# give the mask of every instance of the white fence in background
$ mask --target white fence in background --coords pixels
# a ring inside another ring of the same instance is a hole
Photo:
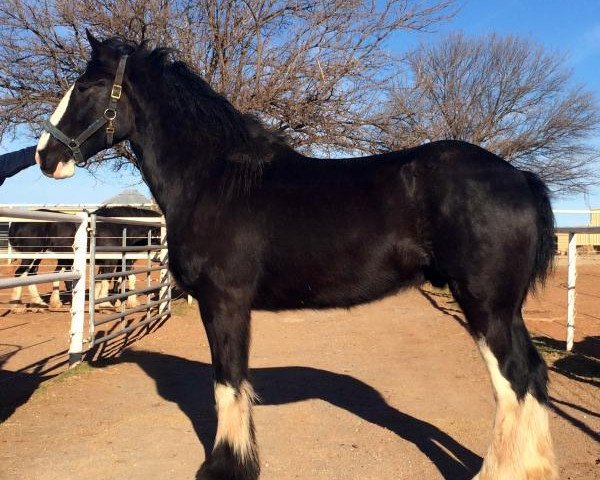
[[[577,272],[576,268],[577,256],[577,234],[600,234],[600,226],[595,227],[559,227],[555,229],[556,233],[564,233],[568,234],[568,244],[567,261],[568,265],[567,280],[567,317],[566,324],[567,328],[566,339],[566,350],[571,351],[573,347],[576,315],[576,286]]]
[[[73,259],[72,271],[18,277],[0,278],[0,289],[19,287],[54,282],[75,281],[72,294],[69,351],[69,363],[72,365],[80,361],[84,352],[94,346],[130,332],[145,325],[168,319],[171,312],[171,282],[168,270],[168,260],[164,219],[158,219],[153,221],[137,218],[123,218],[101,217],[85,212],[73,214],[33,211],[10,208],[0,208],[0,216],[15,221],[72,222],[77,224],[72,253],[28,253],[18,252],[13,249],[0,254],[1,259]],[[121,282],[121,292],[98,300],[103,301],[124,300],[131,295],[146,295],[146,301],[143,305],[130,309],[125,308],[125,301],[122,302],[120,311],[107,317],[97,318],[95,308],[95,282],[112,278],[126,278],[130,275],[146,274],[146,286],[141,289],[126,291],[125,282]],[[121,246],[97,247],[95,240],[96,222],[118,223],[123,225],[123,242]],[[147,245],[131,247],[127,245],[127,225],[142,225],[160,229],[160,242],[152,245],[152,239],[149,231]],[[95,262],[100,259],[120,260],[121,269],[99,275],[95,271]],[[121,328],[113,328],[109,334],[97,337],[96,327],[111,322],[122,321]],[[147,260],[146,268],[127,270],[127,260]],[[89,292],[88,299],[88,326],[89,336],[85,336],[86,287]],[[125,318],[139,312],[146,312],[142,320],[124,322]],[[160,264],[152,267],[151,252],[158,253]],[[160,275],[159,281],[156,285],[151,282],[151,273],[157,271]],[[86,265],[90,261],[89,275],[86,275]],[[153,299],[151,293],[158,291],[157,298]]]

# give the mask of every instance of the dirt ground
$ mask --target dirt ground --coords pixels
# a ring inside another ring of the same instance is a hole
[[[477,471],[490,439],[494,407],[488,376],[474,343],[463,327],[459,310],[444,291],[427,289],[404,292],[379,302],[348,310],[280,312],[256,312],[253,318],[252,379],[261,400],[255,411],[263,480],[309,479],[313,480],[468,479]],[[175,316],[148,336],[145,331],[95,352],[97,360],[57,376],[65,368],[68,321],[66,313],[29,313],[20,315],[0,310],[0,480],[103,479],[191,479],[210,447],[215,430],[208,345],[196,312],[179,304]],[[566,304],[566,273],[563,258],[545,290],[527,302],[525,316],[533,337],[550,364],[551,424],[562,479],[592,480],[600,477],[599,414],[600,303],[600,257],[580,259],[575,355],[562,354]]]

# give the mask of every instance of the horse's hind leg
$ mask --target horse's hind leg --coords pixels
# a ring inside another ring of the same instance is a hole
[[[33,260],[29,259],[22,259],[19,265],[15,271],[14,276],[17,277],[26,276],[28,273]],[[10,303],[18,304],[21,303],[22,291],[22,287],[18,286],[19,287],[14,287],[12,291]]]
[[[57,309],[61,308],[63,306],[60,297],[60,281],[53,281],[52,284],[52,292],[50,297],[49,304],[50,308]],[[59,258],[53,273],[62,273],[65,269],[65,265],[64,265]]]
[[[248,379],[248,362],[250,334],[250,311],[249,302],[242,300],[246,295],[238,288],[233,288],[227,291],[214,286],[204,286],[197,291],[202,319],[205,327],[211,350],[214,378],[214,391],[218,423],[213,451],[203,464],[197,474],[197,480],[257,480],[260,470],[252,414],[252,408],[255,398],[253,389]]]
[[[553,451],[548,425],[547,399],[547,372],[546,365],[533,344],[525,327],[521,314],[522,294],[511,301],[509,291],[515,288],[508,287],[502,296],[484,293],[480,290],[474,295],[466,288],[451,284],[452,290],[464,311],[489,372],[497,406],[492,442],[479,473],[475,478],[479,480],[550,480],[556,478]]]
[[[96,300],[107,297],[109,294],[109,280],[103,279],[95,282],[94,289],[94,299]],[[105,274],[114,271],[114,266],[103,261],[97,261],[98,269],[98,275]],[[97,301],[94,308],[98,310],[111,308],[114,306],[108,301],[104,301],[99,303]]]
[[[23,260],[15,272],[15,277],[22,276],[36,275],[38,270],[41,259],[37,259],[33,260]],[[41,298],[36,284],[28,285],[28,289],[33,306],[45,307],[47,305]],[[21,301],[22,287],[16,287],[13,291],[11,299],[11,303],[18,303]]]
[[[127,278],[127,287],[129,291],[135,291],[136,287],[136,274],[130,274]],[[130,294],[127,298],[127,307],[132,308],[139,306],[139,302],[136,294]]]

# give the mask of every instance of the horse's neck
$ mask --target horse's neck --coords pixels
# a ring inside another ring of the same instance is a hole
[[[240,168],[241,163],[225,164],[223,153],[231,147],[225,137],[219,139],[219,128],[207,141],[205,136],[194,135],[190,128],[176,128],[173,122],[177,120],[173,118],[165,119],[165,112],[160,112],[154,98],[135,96],[138,111],[135,132],[130,140],[135,154],[138,158],[138,164],[144,179],[163,212],[167,215],[181,209],[189,211],[189,205],[197,205],[201,196],[205,204],[220,203],[234,181],[242,182],[247,187],[253,176],[259,175],[263,167],[249,163],[247,168]],[[168,92],[160,99],[168,104],[168,96],[173,92]],[[274,148],[266,135],[263,141],[270,148]],[[155,92],[152,88],[139,90]],[[257,137],[262,132],[257,129]],[[186,122],[185,116],[181,121]],[[275,157],[271,156],[270,161]]]
[[[205,157],[199,158],[199,154],[193,155],[186,153],[189,149],[181,138],[166,145],[159,145],[152,138],[139,141],[131,141],[132,148],[138,160],[138,167],[144,180],[161,210],[168,217],[173,217],[179,211],[188,211],[190,205],[197,203],[199,193],[205,194],[215,189],[212,183],[219,179],[209,178],[207,172],[209,165],[200,165],[200,161],[206,161]]]
[[[161,158],[154,150],[151,143],[147,142],[143,139],[136,139],[131,141],[131,145],[137,159],[138,167],[144,181],[150,190],[154,199],[165,214],[169,205],[169,190],[168,186],[172,181],[173,174],[168,172],[161,164]]]

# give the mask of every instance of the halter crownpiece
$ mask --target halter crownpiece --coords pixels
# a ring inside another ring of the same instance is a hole
[[[51,135],[70,149],[76,164],[80,166],[86,163],[80,148],[82,144],[98,130],[106,124],[106,148],[112,147],[115,129],[115,120],[117,116],[117,102],[121,98],[122,90],[122,83],[126,62],[129,55],[123,55],[119,61],[111,91],[108,106],[104,111],[102,116],[89,125],[80,135],[75,138],[71,138],[66,135],[54,125],[51,124],[48,120],[44,122],[44,129]]]

